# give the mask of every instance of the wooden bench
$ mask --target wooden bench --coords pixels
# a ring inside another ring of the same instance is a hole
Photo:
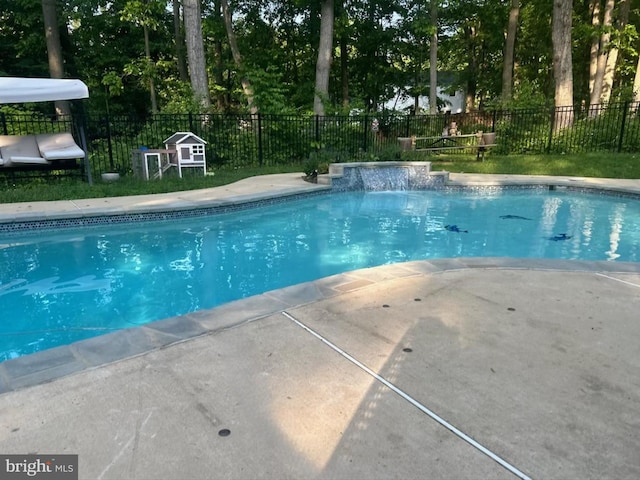
[[[447,135],[443,135],[438,137],[399,137],[398,139],[402,151],[431,152],[437,152],[461,150],[475,150],[477,154],[476,160],[484,159],[484,154],[488,149],[496,146],[496,134],[492,132],[488,133],[479,132],[475,134],[455,135],[451,136]]]

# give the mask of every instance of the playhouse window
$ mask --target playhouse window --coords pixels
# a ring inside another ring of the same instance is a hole
[[[203,161],[204,159],[204,146],[202,145],[192,145],[193,160],[196,161]]]

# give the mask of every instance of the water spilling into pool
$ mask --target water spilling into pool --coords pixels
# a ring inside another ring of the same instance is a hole
[[[405,168],[360,168],[360,172],[363,182],[363,187],[365,191],[404,191],[409,189],[409,169]]]
[[[0,237],[0,361],[124,328],[219,305],[254,294],[351,270],[404,261],[450,257],[494,256],[619,261],[640,261],[640,202],[605,196],[547,192],[508,192],[497,194],[453,194],[430,191],[401,191],[393,192],[354,192],[326,195],[233,213],[185,220],[66,230],[62,232]]]

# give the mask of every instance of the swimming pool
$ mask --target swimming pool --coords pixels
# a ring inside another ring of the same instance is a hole
[[[355,269],[419,259],[490,256],[622,261],[638,261],[640,256],[640,202],[593,194],[577,194],[539,189],[535,191],[513,191],[491,194],[456,194],[432,191],[334,193],[231,213],[167,222],[151,222],[67,230],[56,233],[0,236],[0,310],[5,321],[0,325],[0,361],[105,333],[214,306],[266,291]]]

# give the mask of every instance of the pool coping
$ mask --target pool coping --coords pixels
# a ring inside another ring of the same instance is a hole
[[[277,174],[247,178],[229,185],[219,187],[162,194],[41,202],[26,202],[10,204],[0,204],[0,230],[2,234],[27,231],[44,222],[50,228],[70,226],[80,226],[135,221],[160,220],[182,216],[204,215],[270,204],[292,198],[328,193],[332,192],[331,175],[319,176],[317,184],[305,181],[301,173]],[[561,188],[635,198],[640,196],[640,179],[612,179],[579,177],[452,173],[431,171],[430,175],[445,176],[443,188],[452,191],[463,188],[469,191],[488,191],[515,188]]]
[[[435,274],[451,270],[470,269],[494,269],[543,270],[596,273],[627,273],[640,274],[640,263],[628,262],[586,261],[476,257],[414,261],[352,271],[284,288],[224,304],[212,309],[202,310],[95,337],[89,339],[0,362],[0,394],[47,382],[76,373],[141,355],[205,335],[209,335],[272,315],[290,308],[311,303],[373,284],[384,279]],[[574,177],[542,177],[488,176],[451,174],[447,183],[451,187],[461,186],[548,185],[578,187],[600,192],[640,195],[640,180],[620,181],[608,179],[578,179]],[[289,174],[280,179],[272,178],[268,188],[258,188],[254,197],[246,191],[239,194],[237,189],[231,189],[225,203],[245,203],[257,200],[287,197],[291,195],[327,191],[330,187],[305,183],[298,174]],[[171,194],[162,194],[162,205],[180,209],[184,207],[181,192],[174,196],[179,204],[171,204]],[[282,188],[283,183],[289,183],[293,178],[302,183],[299,188],[288,186]],[[56,211],[50,208],[43,218],[52,219]],[[97,213],[95,204],[88,209],[94,217]],[[130,207],[125,201],[119,202],[124,210]],[[106,214],[113,214],[113,208],[109,208]],[[251,180],[242,187],[250,188]],[[140,201],[133,208],[140,209]],[[64,210],[62,218],[70,212]],[[219,197],[215,201],[224,202]]]

